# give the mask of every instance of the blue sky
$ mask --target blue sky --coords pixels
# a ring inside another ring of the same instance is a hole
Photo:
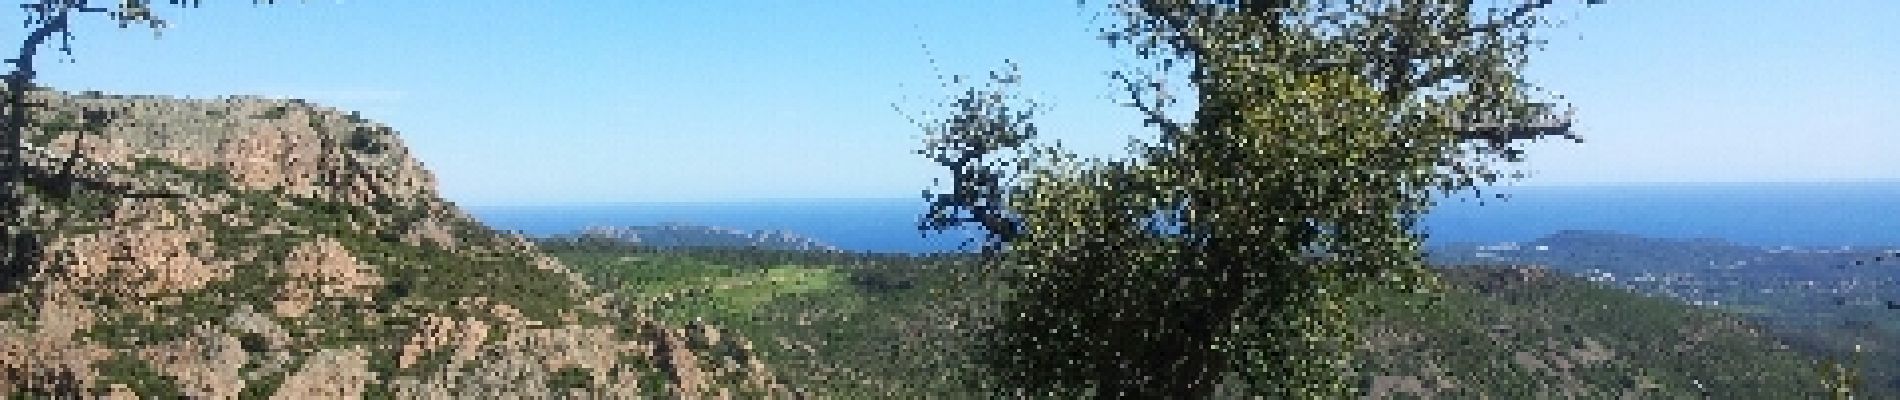
[[[1046,135],[1086,154],[1115,155],[1131,136],[1149,135],[1132,111],[1119,107],[1105,72],[1138,61],[1094,38],[1100,1],[1079,8],[1074,1],[569,2],[312,0],[272,6],[210,3],[199,9],[159,8],[175,24],[156,40],[146,28],[122,29],[97,17],[78,25],[73,63],[42,62],[42,82],[64,89],[203,97],[238,94],[296,97],[355,111],[395,127],[457,202],[474,205],[791,198],[915,197],[939,172],[917,155],[919,132],[892,104],[920,114],[947,93],[937,73],[979,74],[1012,59],[1022,66],[1027,94],[1050,107],[1040,121]],[[1870,0],[1815,3],[1701,1],[1614,1],[1604,6],[1559,8],[1564,26],[1546,32],[1550,44],[1534,58],[1529,77],[1575,104],[1586,143],[1533,144],[1523,186],[1633,182],[1900,181],[1900,40],[1900,2]],[[18,24],[5,24],[5,38],[24,35]]]

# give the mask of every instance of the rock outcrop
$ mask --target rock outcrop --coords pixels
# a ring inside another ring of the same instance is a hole
[[[388,127],[347,113],[294,100],[246,98],[198,100],[39,92],[25,160],[32,171],[21,228],[40,242],[39,262],[0,290],[0,396],[57,397],[327,398],[391,395],[408,398],[792,397],[753,354],[747,341],[708,326],[669,327],[617,304],[519,236],[491,230],[438,196],[432,176]]]

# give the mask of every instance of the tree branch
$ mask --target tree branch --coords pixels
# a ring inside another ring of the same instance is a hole
[[[1480,34],[1494,33],[1501,29],[1518,25],[1521,19],[1526,17],[1534,11],[1550,6],[1555,0],[1534,0],[1518,6],[1503,18],[1486,22],[1486,23],[1468,28],[1459,34],[1455,39],[1462,40]]]
[[[1581,140],[1571,129],[1573,124],[1570,118],[1552,116],[1540,121],[1524,123],[1505,123],[1499,122],[1462,124],[1453,128],[1459,141],[1486,141],[1495,146],[1517,141],[1537,139],[1547,137],[1558,136],[1573,140]]]
[[[1124,88],[1129,96],[1129,102],[1122,104],[1140,110],[1146,117],[1143,121],[1152,126],[1156,126],[1161,129],[1164,140],[1176,140],[1187,134],[1187,128],[1166,116],[1156,105],[1147,102],[1142,95],[1142,84],[1135,81],[1119,70],[1110,74],[1115,78],[1120,80],[1125,84]]]

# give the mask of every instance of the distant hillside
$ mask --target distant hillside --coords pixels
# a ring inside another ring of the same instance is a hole
[[[1900,247],[1767,248],[1738,245],[1715,239],[1665,239],[1608,232],[1565,231],[1525,243],[1469,244],[1434,248],[1431,258],[1437,264],[1505,265],[1541,264],[1563,272],[1642,293],[1679,299],[1689,303],[1725,307],[1744,313],[1778,309],[1785,313],[1817,311],[1801,309],[1824,304],[1839,306],[1835,311],[1900,309],[1900,254],[1895,253]]]
[[[1439,246],[1433,249],[1434,261],[1446,264],[1492,264],[1531,263],[1549,265],[1565,270],[1593,269],[1615,274],[1652,273],[1670,271],[1697,271],[1717,269],[1770,271],[1796,277],[1878,273],[1895,270],[1900,263],[1874,264],[1869,263],[1895,257],[1881,257],[1900,249],[1900,246],[1811,248],[1745,246],[1718,239],[1704,238],[1689,239],[1659,238],[1604,231],[1566,230],[1523,243],[1468,243]]]
[[[1742,246],[1715,239],[1667,239],[1598,231],[1565,231],[1525,243],[1468,244],[1434,249],[1433,261],[1446,264],[1514,265],[1523,264],[1547,265],[1553,270],[1631,292],[1736,313],[1765,328],[1772,336],[1805,353],[1826,357],[1864,359],[1867,381],[1900,394],[1900,257],[1895,256],[1896,247],[1842,247],[1814,248]]]
[[[1366,351],[1367,383],[1375,398],[1405,394],[1427,398],[1638,398],[1782,399],[1821,398],[1825,396],[1821,357],[1796,351],[1741,316],[1693,307],[1667,299],[1645,297],[1541,268],[1505,267],[1462,267],[1437,270],[1449,289],[1442,297],[1396,294],[1385,297],[1373,311]],[[1889,391],[1861,391],[1863,398],[1880,398]]]
[[[657,226],[605,227],[590,227],[576,233],[548,238],[554,240],[613,241],[654,248],[740,248],[782,251],[842,251],[837,247],[794,233],[782,231],[745,231],[725,228],[677,224],[665,224]]]
[[[140,397],[145,398],[320,397],[431,398],[558,397],[607,398],[733,394],[786,397],[791,393],[753,358],[749,341],[704,324],[665,324],[616,303],[522,238],[490,230],[439,196],[432,176],[405,148],[393,129],[355,115],[294,100],[238,99],[196,100],[37,91],[27,159],[33,173],[27,196],[27,231],[39,239],[39,262],[29,270],[0,272],[0,398]]]

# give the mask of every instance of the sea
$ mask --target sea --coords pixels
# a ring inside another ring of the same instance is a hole
[[[1580,185],[1570,186],[1498,186],[1441,197],[1436,207],[1422,218],[1420,230],[1428,244],[1527,242],[1563,230],[1602,230],[1659,238],[1712,238],[1753,246],[1827,247],[1900,246],[1900,182],[1828,182],[1824,183],[1725,183]],[[808,237],[851,252],[921,253],[967,251],[979,232],[966,230],[925,234],[918,229],[919,218],[927,208],[922,198],[703,202],[465,206],[473,215],[492,227],[537,236],[565,234],[596,226],[650,226],[668,224],[702,225],[749,231],[785,231]]]

